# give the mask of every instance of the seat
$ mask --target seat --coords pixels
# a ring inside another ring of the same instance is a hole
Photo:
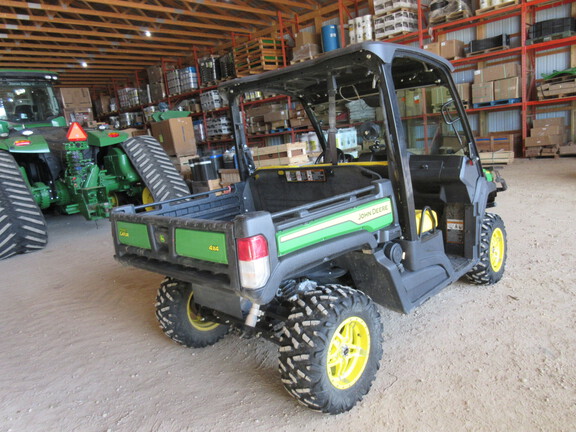
[[[434,230],[438,225],[438,217],[436,212],[428,207],[423,208],[425,209],[416,209],[416,218],[417,234],[420,235],[421,227],[423,233],[425,233]],[[425,221],[421,222],[421,221],[423,216]]]
[[[15,107],[15,111],[14,112],[17,120],[32,120],[34,115],[33,113],[32,106],[30,105],[19,105]]]

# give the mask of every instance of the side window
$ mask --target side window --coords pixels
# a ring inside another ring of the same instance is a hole
[[[463,155],[468,153],[468,141],[463,130],[461,118],[457,111],[455,100],[458,96],[453,94],[447,84],[442,81],[443,74],[420,61],[409,59],[399,58],[394,61],[393,72],[399,109],[406,138],[408,151],[414,154]]]

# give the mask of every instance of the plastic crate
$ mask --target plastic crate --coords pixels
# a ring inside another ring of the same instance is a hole
[[[547,20],[535,23],[530,29],[530,39],[538,38],[553,34],[566,32],[569,31],[576,31],[576,19],[571,17],[565,17],[563,18],[559,18]]]
[[[490,49],[497,48],[506,47],[510,46],[510,35],[506,34],[496,36],[492,37],[478,40],[471,41],[469,47],[469,52],[472,53],[483,51]]]

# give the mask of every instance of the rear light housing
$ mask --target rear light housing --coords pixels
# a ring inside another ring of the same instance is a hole
[[[262,235],[257,235],[252,237],[237,239],[237,249],[239,266],[240,282],[243,288],[250,289],[255,289],[262,288],[266,283],[270,276],[270,266],[268,244],[266,238]]]
[[[15,146],[26,146],[31,144],[31,141],[29,140],[16,140],[14,143]]]

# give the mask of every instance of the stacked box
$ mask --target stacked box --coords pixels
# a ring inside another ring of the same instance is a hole
[[[179,72],[178,70],[172,70],[167,72],[167,76],[168,90],[169,95],[173,95],[180,94],[182,91],[180,83]]]
[[[186,67],[179,70],[179,79],[182,92],[188,92],[198,88],[199,87],[198,82],[198,76],[195,67]]]
[[[217,57],[214,55],[210,55],[204,57],[199,60],[199,71],[202,85],[206,86],[207,85],[214,84],[221,78],[220,69],[220,64]]]
[[[542,153],[555,154],[560,146],[564,146],[567,141],[565,122],[563,117],[555,117],[557,118],[535,119],[533,122],[533,126],[530,131],[530,137],[525,138],[525,148],[534,147],[542,147]],[[550,148],[556,149],[553,152]]]
[[[412,32],[418,30],[418,23],[417,4],[416,0],[374,0],[374,9],[375,13],[374,20],[374,29],[376,40],[395,36],[405,32]]]
[[[520,76],[521,70],[520,64],[511,62],[487,67],[474,71],[474,83],[472,86],[472,103],[477,104],[498,101],[513,100],[521,98],[522,93]]]
[[[223,55],[218,58],[219,65],[221,77],[221,79],[226,79],[235,77],[236,75],[234,63],[234,56],[232,52],[230,52]]]
[[[200,101],[203,112],[211,111],[222,108],[225,106],[224,102],[217,90],[211,90],[206,92],[205,92],[200,95]]]
[[[120,104],[120,109],[124,109],[140,105],[141,104],[140,99],[140,90],[136,88],[126,88],[118,90],[119,105]]]
[[[351,44],[367,41],[373,40],[374,32],[374,24],[372,15],[366,15],[357,17],[348,21],[349,38]]]
[[[193,125],[194,133],[196,142],[205,142],[206,140],[206,129],[203,120],[194,120]]]
[[[224,116],[216,117],[207,118],[206,121],[207,137],[210,138],[216,137],[224,135],[230,135],[233,133],[232,122],[228,117]]]

